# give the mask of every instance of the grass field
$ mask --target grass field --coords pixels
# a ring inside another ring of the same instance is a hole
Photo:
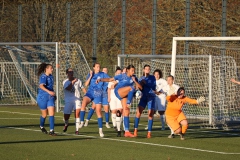
[[[39,120],[40,112],[37,107],[28,108],[19,106],[17,107],[0,107],[0,160],[12,160],[19,159],[28,160],[35,159],[39,160],[44,159],[51,159],[66,160],[70,159],[93,160],[119,160],[117,159],[126,160],[183,160],[221,160],[240,159],[240,132],[234,132],[218,130],[189,129],[186,135],[186,141],[181,141],[178,136],[173,139],[168,139],[169,130],[161,131],[159,122],[155,121],[151,139],[146,139],[146,132],[144,129],[147,123],[147,118],[141,118],[139,129],[139,136],[136,138],[132,138],[116,137],[116,133],[112,129],[103,128],[105,136],[105,138],[99,138],[96,117],[94,116],[87,127],[80,129],[80,135],[75,135],[74,119],[70,118],[71,125],[68,129],[68,133],[62,133],[63,124],[62,113],[57,113],[55,117],[55,130],[59,135],[53,137],[48,135],[42,134],[39,129]],[[47,118],[45,127],[49,130]],[[133,129],[133,124],[131,124],[131,129]],[[130,121],[133,122],[133,117]]]

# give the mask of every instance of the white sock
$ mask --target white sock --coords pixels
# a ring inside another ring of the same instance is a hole
[[[120,131],[121,131],[121,127],[122,119],[121,117],[116,117],[116,122],[117,130]]]
[[[174,134],[174,132],[171,127],[167,124],[171,131],[171,134]]]
[[[80,119],[78,118],[76,118],[76,131],[78,131],[79,127]]]
[[[123,126],[124,132],[125,130],[124,119],[121,115],[121,118]]]
[[[114,127],[116,127],[116,113],[112,113],[111,115],[113,126]]]
[[[166,127],[165,126],[165,115],[160,115],[161,125],[162,123],[162,128]]]
[[[102,128],[99,128],[99,133],[102,133]]]

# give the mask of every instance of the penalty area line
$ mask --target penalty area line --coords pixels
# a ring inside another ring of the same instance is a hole
[[[83,137],[97,139],[101,139],[105,140],[121,142],[132,143],[145,145],[156,146],[169,148],[173,148],[187,150],[203,152],[219,154],[226,155],[240,155],[240,153],[232,153],[216,151],[208,150],[193,148],[183,147],[170,145],[156,144],[154,143],[140,142],[130,140],[126,140],[110,138],[102,138],[94,136],[80,135],[71,134],[56,132],[57,134],[69,136]],[[6,128],[20,130],[30,131],[41,132],[40,130],[29,129],[25,128],[13,127],[0,126],[0,128]]]

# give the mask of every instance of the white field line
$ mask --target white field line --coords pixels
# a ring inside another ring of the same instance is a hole
[[[145,145],[156,146],[169,148],[173,148],[187,150],[203,152],[219,154],[226,155],[240,155],[240,153],[235,153],[223,152],[208,150],[199,149],[195,148],[182,147],[170,145],[156,144],[154,143],[140,142],[129,140],[125,140],[109,138],[99,138],[105,140],[121,142],[132,143]],[[0,128],[5,128],[21,130],[32,131],[40,132],[40,130],[29,129],[25,128],[12,127],[8,127],[0,126]],[[63,133],[62,135],[74,136],[83,137],[92,138],[97,139],[99,137],[93,136],[81,135],[69,134]],[[56,133],[61,134],[61,133],[56,132]]]
[[[234,133],[222,133],[214,131],[197,131],[200,132],[210,133],[217,134],[215,133],[220,134],[225,135],[223,134],[227,135],[240,136],[240,134]],[[39,114],[34,114],[28,113],[18,112],[4,111],[0,111],[1,112],[5,113],[20,114],[27,115],[40,116],[40,112]],[[59,118],[63,118],[63,116],[53,116]],[[90,120],[92,121],[96,121],[98,120],[92,119]],[[139,124],[139,125],[146,126],[148,125]],[[70,118],[70,120],[74,120],[74,118]],[[193,131],[195,130],[193,129],[187,129]],[[157,127],[156,125],[155,127]],[[159,125],[158,127],[160,127]],[[154,126],[153,127],[154,129]]]

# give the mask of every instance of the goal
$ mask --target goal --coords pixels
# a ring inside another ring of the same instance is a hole
[[[213,39],[209,40],[193,37],[196,39],[183,39],[182,41],[180,36],[173,44],[172,54],[166,55],[118,55],[118,65],[125,66],[132,64],[136,67],[136,74],[139,78],[142,74],[142,69],[145,64],[150,64],[152,73],[156,69],[161,69],[163,73],[163,77],[165,78],[170,74],[175,76],[175,83],[181,86],[184,86],[186,90],[186,95],[192,98],[197,98],[201,96],[206,96],[206,101],[199,105],[186,105],[182,108],[188,118],[190,123],[197,123],[204,127],[219,128],[229,129],[234,128],[234,124],[239,123],[240,111],[240,98],[238,93],[240,86],[234,84],[229,80],[232,78],[238,79],[238,71],[240,59],[238,59],[240,50],[239,46],[240,38],[237,40],[232,39],[230,40],[217,40]],[[134,112],[135,108],[133,108],[131,112]],[[218,37],[213,37],[217,39]]]
[[[183,63],[183,71],[185,82],[179,84],[183,84],[190,91],[192,90],[193,93],[189,95],[194,97],[194,92],[198,92],[202,90],[203,86],[207,86],[208,94],[203,94],[203,96],[208,97],[205,103],[209,106],[208,113],[209,115],[207,123],[203,124],[214,128],[235,129],[236,125],[239,125],[240,119],[240,101],[239,92],[240,86],[235,84],[230,81],[231,78],[239,79],[240,53],[240,37],[173,37],[172,48],[171,74],[176,76],[177,81],[178,79],[178,72],[182,72],[178,70],[177,56],[180,55],[192,56],[199,55],[208,55],[212,57],[209,60],[209,66],[208,84],[204,85],[200,82],[205,78],[202,76],[207,76],[204,72],[206,66],[197,65],[193,68],[198,68],[198,70],[195,74],[191,68],[191,64],[188,63],[193,60],[190,58],[185,59]],[[202,112],[200,105],[194,108],[197,108]],[[183,111],[190,110],[186,106]],[[193,85],[188,86],[193,80]],[[204,61],[204,59],[199,59],[199,61]]]
[[[39,65],[43,62],[52,64],[54,67],[54,89],[57,96],[56,105],[56,111],[59,112],[64,105],[62,81],[67,78],[67,77],[65,72],[67,68],[74,68],[74,75],[83,81],[85,81],[85,76],[89,73],[90,69],[88,64],[85,58],[81,48],[77,43],[70,43],[48,42],[33,42],[31,43],[0,43],[0,86],[0,105],[25,105],[36,104],[36,100],[38,88],[39,78],[37,75],[37,70]]]

